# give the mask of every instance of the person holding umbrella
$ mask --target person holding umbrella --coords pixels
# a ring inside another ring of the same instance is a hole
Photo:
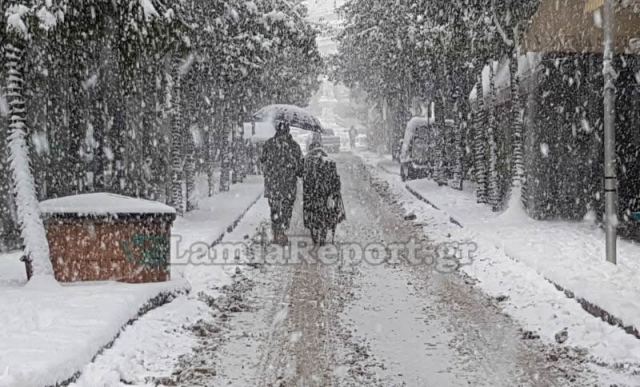
[[[274,242],[283,246],[288,244],[286,233],[289,227],[297,191],[297,177],[302,177],[303,165],[301,148],[291,135],[289,123],[285,121],[275,121],[276,134],[265,142],[260,160],[263,168],[265,191],[265,196],[268,200],[271,211],[271,217]]]

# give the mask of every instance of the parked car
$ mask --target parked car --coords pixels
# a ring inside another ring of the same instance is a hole
[[[339,153],[340,151],[341,142],[340,137],[336,135],[332,129],[324,129],[324,133],[321,135],[323,147],[327,152],[332,153]],[[312,140],[312,136],[309,136],[306,143],[308,149],[309,142]]]
[[[434,128],[432,123],[427,119],[419,117],[415,117],[408,122],[403,140],[401,142],[400,160],[401,166],[400,174],[403,181],[412,180],[431,176],[433,172],[434,162],[434,157],[433,132]]]

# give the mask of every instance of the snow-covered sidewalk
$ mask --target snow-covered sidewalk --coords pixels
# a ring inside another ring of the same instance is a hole
[[[82,376],[70,387],[119,387],[125,385],[141,386],[174,385],[182,379],[182,375],[176,373],[178,369],[197,372],[206,370],[206,366],[192,363],[182,364],[181,361],[189,361],[190,355],[201,339],[202,332],[212,328],[217,320],[226,316],[213,314],[211,300],[217,300],[223,292],[221,288],[231,285],[244,267],[231,264],[227,265],[205,265],[189,264],[180,269],[192,290],[189,295],[180,297],[166,306],[154,310],[144,316],[133,325],[124,330],[114,345],[99,356],[82,370]],[[262,199],[257,201],[248,211],[236,228],[226,234],[221,242],[235,244],[241,241],[247,242],[245,236],[254,236],[264,221],[268,220],[269,212],[266,200]],[[248,193],[240,199],[250,204]]]
[[[172,266],[172,281],[154,284],[129,284],[109,282],[37,286],[26,284],[25,266],[18,260],[20,253],[0,254],[0,358],[0,387],[18,387],[53,385],[75,378],[85,369],[94,367],[91,363],[104,348],[123,340],[124,332],[134,332],[137,340],[147,340],[154,348],[139,346],[150,353],[168,353],[162,339],[173,329],[183,329],[190,316],[199,315],[193,310],[199,308],[185,295],[193,286],[193,278],[206,277],[206,283],[219,282],[224,284],[228,276],[221,267],[197,268],[190,266]],[[242,217],[262,195],[263,183],[261,177],[249,177],[245,183],[233,185],[230,192],[219,193],[212,197],[199,199],[199,208],[176,221],[173,230],[173,240],[180,236],[184,245],[200,242],[212,244],[234,228]],[[183,348],[172,352],[183,353],[190,349],[188,337],[172,344]],[[152,309],[174,299],[178,299],[162,308]],[[120,382],[120,376],[116,375],[114,381]],[[132,327],[126,327],[140,318]],[[87,386],[96,386],[89,380]],[[171,261],[175,260],[174,250]],[[178,316],[174,321],[170,316]],[[161,324],[164,320],[171,324]]]
[[[550,281],[581,299],[611,315],[611,321],[620,324],[637,335],[640,327],[640,244],[623,240],[619,240],[619,261],[617,266],[605,261],[605,232],[591,220],[579,222],[557,221],[535,221],[517,209],[498,214],[494,213],[485,205],[477,204],[472,187],[461,192],[447,187],[440,187],[432,181],[427,179],[410,182],[406,185],[412,192],[425,199],[449,215],[462,226],[505,251],[508,256],[533,268]]]
[[[554,340],[556,334],[566,327],[569,332],[568,345],[586,348],[597,357],[609,362],[640,362],[640,341],[621,329],[610,325],[582,310],[579,304],[556,289],[556,285],[595,305],[621,320],[624,326],[640,327],[640,285],[637,280],[640,274],[640,245],[626,241],[619,241],[620,262],[617,267],[604,261],[604,234],[592,221],[575,222],[557,221],[534,221],[520,211],[508,211],[498,215],[484,205],[477,204],[472,187],[459,191],[446,187],[441,187],[427,179],[402,183],[389,157],[366,152],[359,154],[380,179],[387,182],[407,211],[416,215],[416,222],[422,222],[429,238],[438,241],[474,241],[478,246],[475,259],[461,270],[478,280],[478,285],[491,296],[508,296],[503,303],[505,311],[544,339]]]

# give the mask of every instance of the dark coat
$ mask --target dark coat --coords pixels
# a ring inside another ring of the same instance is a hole
[[[336,163],[328,157],[324,150],[319,147],[309,152],[304,161],[303,186],[303,196],[304,224],[306,228],[310,229],[314,228],[335,229],[336,225],[346,219],[341,193],[341,184],[339,175],[337,171]]]
[[[264,144],[263,151],[260,159],[264,176],[265,192],[265,198],[273,200],[286,200],[295,201],[297,188],[297,178],[302,176],[303,162],[301,148],[289,133],[279,133]]]

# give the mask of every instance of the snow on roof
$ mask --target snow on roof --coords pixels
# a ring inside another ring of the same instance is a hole
[[[40,208],[42,213],[47,214],[64,214],[95,215],[93,216],[116,214],[176,214],[175,209],[164,204],[158,202],[128,197],[110,193],[92,193],[88,194],[75,195],[48,200],[40,202]]]

